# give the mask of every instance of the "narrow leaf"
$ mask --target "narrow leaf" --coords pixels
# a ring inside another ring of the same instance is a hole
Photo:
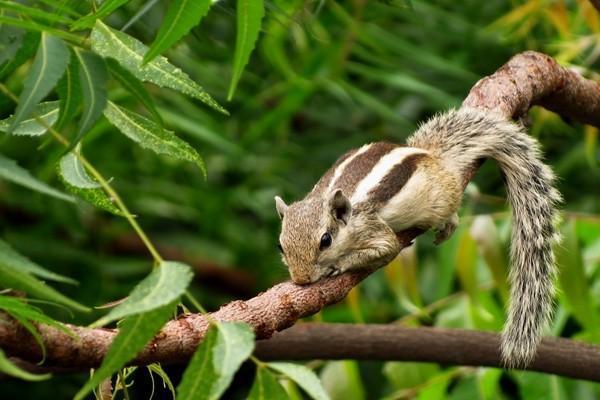
[[[191,118],[189,115],[177,112],[171,108],[159,107],[161,113],[168,124],[175,127],[179,130],[187,133],[202,141],[214,146],[221,151],[236,155],[242,154],[244,150],[241,146],[220,134],[212,128],[204,121],[198,118]]]
[[[576,320],[598,339],[600,339],[600,320],[591,297],[590,285],[586,277],[581,250],[576,233],[576,222],[572,219],[563,225],[562,234],[562,241],[556,250],[557,262],[559,266],[559,280],[562,293],[566,299],[569,307]]]
[[[0,286],[17,290],[21,290],[27,293],[33,297],[40,298],[70,307],[79,311],[87,312],[90,309],[70,299],[30,274],[19,269],[20,264],[8,259],[2,258],[0,261]]]
[[[334,399],[355,400],[366,400],[367,398],[365,389],[362,381],[357,360],[344,360],[342,361],[330,361],[325,364],[320,373],[320,379],[324,388],[330,397]]]
[[[193,276],[191,268],[187,265],[176,262],[165,261],[161,263],[160,267],[155,269],[132,290],[128,298],[123,302],[114,308],[105,316],[96,321],[93,325],[97,327],[122,318],[142,313],[159,308],[176,300],[184,293]]]
[[[77,284],[77,281],[72,279],[48,270],[33,262],[13,249],[8,243],[0,239],[0,262],[9,263],[17,269],[39,277],[43,279],[72,284]]]
[[[177,389],[177,399],[182,400],[195,399],[193,400],[209,399],[214,400],[218,399],[231,383],[233,376],[240,366],[250,355],[255,347],[254,334],[248,325],[242,323],[226,322],[219,322],[218,325],[212,325],[207,332],[203,341],[196,351],[183,376],[182,380]]]
[[[123,215],[103,189],[100,184],[91,178],[86,172],[84,167],[73,153],[71,152],[62,157],[58,165],[59,176],[63,182],[68,191],[99,208],[119,216]]]
[[[176,300],[159,308],[143,313],[128,317],[119,326],[119,331],[112,343],[100,367],[79,391],[75,394],[75,399],[82,399],[104,380],[123,367],[129,361],[135,357],[154,336],[172,315]]]
[[[155,40],[148,51],[143,58],[143,62],[147,63],[169,48],[190,31],[192,27],[199,24],[200,20],[206,15],[213,1],[211,0],[175,0],[171,2],[166,15],[163,20]]]
[[[53,125],[59,117],[59,101],[52,101],[38,104],[33,110],[32,116],[23,120],[17,124],[11,132],[13,135],[26,136],[41,136],[47,132],[47,128]],[[9,132],[15,118],[16,117],[12,116],[0,121],[0,131]]]
[[[232,98],[240,78],[254,48],[260,32],[262,19],[264,15],[264,7],[263,0],[237,0],[237,25],[236,46],[233,67],[233,74],[228,94],[228,101]]]
[[[76,57],[72,57],[68,67],[60,81],[59,81],[56,89],[60,100],[60,110],[58,120],[56,123],[56,129],[60,130],[73,120],[77,113],[82,102],[82,90],[79,78],[79,69],[78,62]]]
[[[321,383],[315,373],[311,370],[302,365],[289,363],[276,362],[272,363],[268,363],[268,367],[277,371],[283,374],[298,384],[312,398],[316,400],[328,400],[329,397],[322,386]]]
[[[253,385],[249,394],[247,400],[286,400],[289,398],[285,390],[277,380],[275,376],[267,369],[262,367],[257,367],[256,376]]]
[[[507,303],[509,296],[509,291],[507,283],[508,271],[508,261],[506,255],[507,253],[503,247],[500,238],[493,220],[490,215],[481,215],[474,218],[470,229],[470,233],[472,237],[476,242],[480,252],[488,265],[492,274],[494,281],[503,300]]]
[[[138,40],[122,32],[114,30],[98,20],[91,34],[91,43],[93,51],[104,57],[111,57],[115,59],[124,67],[133,73],[136,77],[145,82],[151,82],[161,87],[167,87],[198,99],[218,111],[223,113],[228,114],[208,93],[185,73],[178,68],[169,63],[167,59],[161,56],[142,66],[143,57],[148,48]]]
[[[8,74],[12,73],[15,69],[23,64],[27,60],[34,55],[39,46],[40,38],[39,32],[27,31],[22,41],[22,43],[15,55],[8,57],[6,62],[0,63],[0,79],[4,79]]]
[[[110,14],[120,7],[124,5],[130,1],[128,0],[107,0],[102,3],[101,7],[94,13],[87,15],[81,18],[74,22],[71,26],[71,30],[74,31],[91,28],[98,19],[102,19]]]
[[[12,315],[17,315],[25,319],[48,325],[56,328],[68,334],[73,334],[71,330],[61,323],[44,314],[34,307],[25,303],[26,302],[16,297],[4,296],[0,296],[0,309],[10,313]]]
[[[193,147],[175,135],[172,131],[164,130],[160,126],[136,113],[120,107],[110,101],[104,112],[104,114],[111,124],[116,127],[129,138],[143,147],[151,150],[159,154],[164,154],[177,159],[195,162],[201,169],[206,176],[205,166],[200,156]]]
[[[29,332],[40,348],[42,357],[39,363],[43,363],[46,357],[46,350],[43,339],[41,335],[37,329],[30,320],[18,314],[11,311],[5,311],[12,317]]]
[[[173,400],[177,399],[176,398],[176,392],[172,382],[169,376],[163,369],[160,364],[156,363],[149,365],[146,367],[151,375],[153,373],[159,376],[159,377],[163,382],[163,387],[167,388],[170,392]]]
[[[85,189],[92,189],[99,188],[102,186],[91,178],[86,172],[84,167],[80,162],[76,155],[71,152],[60,159],[60,172],[64,179],[68,181],[68,183],[78,188]]]
[[[52,376],[49,374],[43,374],[39,375],[30,373],[18,367],[10,361],[3,351],[0,348],[0,372],[21,379],[29,381],[39,381],[48,379]]]
[[[24,34],[25,36],[25,30],[17,28],[12,26],[6,25],[2,25],[0,28],[0,66],[14,57],[23,44]]]
[[[29,17],[33,19],[39,19],[51,22],[61,23],[64,24],[72,22],[70,18],[59,15],[55,13],[51,13],[43,10],[39,8],[31,7],[24,5],[14,1],[0,1],[0,10],[11,10],[16,12],[21,15]]]
[[[39,47],[33,63],[25,80],[24,87],[19,99],[14,119],[8,131],[13,131],[22,120],[30,116],[36,105],[46,96],[59,80],[68,64],[69,58],[69,53],[68,49],[62,40],[44,33],[43,34]]]
[[[7,158],[0,154],[0,179],[4,179],[15,183],[41,193],[63,200],[73,202],[73,198],[49,186],[45,183],[32,176],[28,171],[21,167],[13,160]]]
[[[107,101],[106,82],[108,78],[108,73],[103,59],[97,55],[91,52],[75,50],[76,56],[79,62],[79,77],[83,99],[83,112],[76,138],[71,143],[70,151],[92,127],[101,115],[106,105]]]
[[[151,113],[154,118],[156,123],[162,126],[163,121],[157,110],[152,98],[140,80],[136,77],[128,70],[123,67],[115,60],[111,58],[106,59],[111,76],[113,77],[142,104]]]

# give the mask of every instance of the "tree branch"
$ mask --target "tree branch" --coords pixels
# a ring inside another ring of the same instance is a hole
[[[410,328],[392,324],[385,325],[373,324],[365,325],[343,324],[304,323],[276,334],[270,339],[258,342],[255,354],[260,358],[266,360],[352,359],[367,360],[385,360],[431,362],[450,365],[460,365],[502,367],[499,350],[500,336],[494,333],[459,329],[450,329],[423,327],[419,328]],[[534,361],[528,370],[560,375],[573,378],[600,381],[600,347],[562,338],[543,338]]]
[[[514,57],[494,74],[479,81],[464,101],[463,106],[481,108],[500,113],[508,118],[521,117],[533,105],[541,105],[562,115],[600,127],[600,85],[559,66],[552,58],[536,52],[525,52]],[[242,321],[251,325],[259,339],[269,338],[276,332],[290,327],[299,319],[316,313],[325,306],[342,300],[350,290],[373,271],[361,270],[323,280],[308,286],[297,286],[290,282],[284,282],[247,301],[233,301],[210,315],[219,321]],[[47,350],[47,364],[51,366],[65,366],[80,368],[99,365],[116,333],[115,330],[72,327],[78,337],[74,338],[42,324],[39,328]],[[169,322],[136,359],[133,363],[144,364],[155,362],[175,363],[187,360],[203,337],[208,326],[207,320],[199,314],[191,314]],[[0,347],[10,354],[28,361],[38,361],[41,355],[37,344],[26,330],[12,320],[0,324]],[[418,351],[429,355],[428,361],[456,363],[475,362],[475,358],[469,360],[457,353],[457,347],[445,347],[456,342],[456,334],[431,336],[427,346],[413,349],[415,358]],[[461,332],[457,335],[473,339],[462,343],[460,349],[470,349],[477,341],[487,352],[487,358],[478,360],[487,365],[497,356],[497,339],[482,332]],[[578,352],[574,358],[582,360],[581,369],[594,369],[598,358],[598,347],[574,345]],[[401,245],[406,248],[422,231],[409,230],[398,235]],[[545,341],[544,354],[563,351],[558,344],[565,341]],[[409,342],[411,336],[421,337],[432,330],[420,329],[404,335],[398,340]],[[545,364],[559,368],[564,360],[552,359]],[[473,167],[472,173],[465,177],[465,184],[471,179],[477,168]],[[429,352],[434,343],[438,343],[436,353]],[[319,336],[311,346],[325,339]],[[570,373],[558,368],[555,373]],[[358,358],[348,351],[348,358]],[[455,353],[455,358],[448,358],[451,351]],[[311,354],[317,358],[322,358],[317,354]],[[371,343],[368,339],[363,345]]]
[[[306,360],[321,359],[330,360],[347,359],[393,361],[432,362],[449,365],[463,365],[497,367],[502,367],[499,350],[500,336],[494,333],[459,329],[451,329],[424,327],[416,328],[405,327],[395,324],[371,324],[367,325],[349,324],[303,323],[277,333],[270,339],[257,341],[254,354],[262,360]],[[573,378],[600,381],[600,347],[562,338],[544,338],[540,345],[535,359],[528,370],[553,374]],[[18,359],[13,359],[20,367],[36,373],[66,373],[75,372],[94,365],[73,367],[38,365]],[[189,358],[193,353],[185,352],[179,354]]]

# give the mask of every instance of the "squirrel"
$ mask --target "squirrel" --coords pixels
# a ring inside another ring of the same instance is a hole
[[[394,259],[401,250],[396,234],[409,228],[436,229],[435,244],[441,243],[452,235],[458,224],[457,212],[461,202],[465,177],[477,162],[486,158],[496,159],[503,174],[512,211],[511,264],[509,279],[511,285],[510,304],[501,340],[501,358],[506,367],[528,366],[533,360],[542,332],[550,320],[553,308],[555,264],[552,246],[559,238],[555,225],[560,193],[553,187],[554,174],[542,161],[538,142],[527,134],[523,127],[494,113],[465,107],[436,115],[422,125],[408,140],[406,146],[382,142],[375,142],[347,152],[323,175],[304,199],[288,206],[279,196],[275,197],[276,209],[283,222],[278,246],[294,283],[303,285],[353,269],[382,267]]]

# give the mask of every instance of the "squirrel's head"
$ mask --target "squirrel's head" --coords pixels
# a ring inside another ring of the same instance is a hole
[[[325,276],[330,276],[340,273],[334,262],[347,251],[347,242],[349,238],[348,227],[352,214],[352,207],[350,202],[340,189],[336,189],[324,197],[314,196],[292,204],[288,206],[279,196],[275,197],[276,209],[282,221],[282,228],[279,240],[279,247],[282,254],[283,262],[288,266],[292,280],[298,284],[307,284],[316,281]]]

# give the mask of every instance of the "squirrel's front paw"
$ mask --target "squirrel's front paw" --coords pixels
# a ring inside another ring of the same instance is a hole
[[[459,222],[459,218],[457,213],[454,213],[451,217],[440,226],[436,228],[436,234],[434,244],[438,245],[450,238],[451,235],[453,234],[457,227]]]

